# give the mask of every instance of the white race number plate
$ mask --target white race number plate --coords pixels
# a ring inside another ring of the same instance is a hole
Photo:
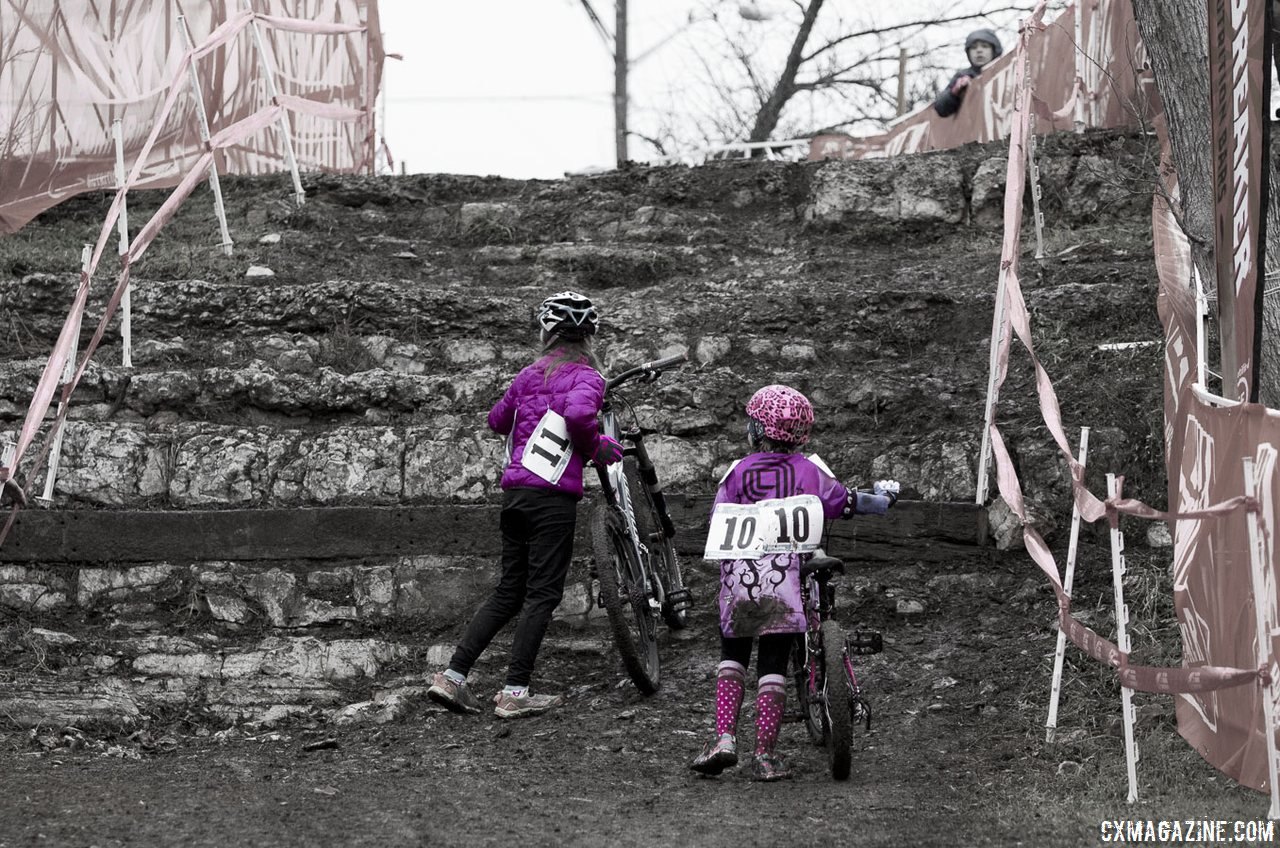
[[[756,559],[770,554],[814,551],[820,546],[823,530],[823,507],[820,499],[814,495],[797,495],[782,499],[770,499],[751,504],[722,503],[717,505],[712,515],[704,555],[705,559]]]

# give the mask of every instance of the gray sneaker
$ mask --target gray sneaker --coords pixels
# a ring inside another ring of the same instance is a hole
[[[428,698],[444,706],[451,711],[461,713],[477,714],[481,712],[481,705],[466,683],[458,683],[452,680],[442,672],[438,672],[433,677],[432,683],[427,692]]]
[[[494,699],[496,705],[494,712],[498,718],[518,718],[532,716],[544,713],[564,703],[564,696],[535,694],[527,690],[519,697],[503,692],[499,692]]]
[[[703,751],[690,763],[690,768],[702,774],[712,776],[718,775],[726,769],[737,765],[738,759],[736,748],[736,737],[731,733],[725,733],[718,736],[706,745]]]

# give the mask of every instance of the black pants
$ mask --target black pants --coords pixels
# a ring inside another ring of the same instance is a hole
[[[528,686],[539,649],[554,610],[561,600],[572,556],[578,500],[571,495],[539,489],[518,488],[505,491],[500,522],[503,543],[502,572],[496,587],[474,615],[449,664],[451,669],[466,675],[500,629],[518,614],[506,686]]]
[[[759,645],[757,660],[757,678],[773,674],[785,676],[792,648],[803,635],[799,634],[783,633],[785,634],[768,634],[758,637]],[[722,650],[720,659],[737,662],[745,668],[749,665],[752,647],[753,637],[727,637],[721,636]]]

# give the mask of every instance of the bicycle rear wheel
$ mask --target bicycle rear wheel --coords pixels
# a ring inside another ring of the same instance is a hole
[[[636,460],[629,457],[624,460],[624,471],[632,498],[637,527],[641,540],[649,550],[651,566],[662,583],[664,593],[667,597],[662,610],[663,619],[671,629],[682,629],[687,627],[687,599],[679,563],[672,538],[664,532],[659,512],[648,488],[642,485]]]
[[[820,746],[825,745],[827,732],[822,700],[819,694],[821,690],[821,669],[815,676],[815,688],[810,690],[810,673],[809,660],[805,646],[805,638],[803,634],[798,636],[792,651],[791,664],[798,705],[803,723],[813,744]]]
[[[645,695],[656,693],[660,684],[660,671],[657,644],[657,623],[649,604],[649,595],[645,592],[643,572],[619,512],[606,505],[595,507],[592,517],[592,540],[600,589],[600,600],[605,609],[614,639],[626,671],[637,688]]]
[[[825,715],[829,729],[827,744],[829,763],[834,780],[845,780],[849,777],[851,768],[852,724],[852,704],[848,678],[844,665],[845,640],[843,632],[838,623],[829,619],[821,624],[823,656]]]

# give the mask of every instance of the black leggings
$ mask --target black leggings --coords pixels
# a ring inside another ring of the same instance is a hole
[[[526,488],[515,488],[505,492],[500,524],[503,542],[502,573],[497,586],[475,614],[449,664],[449,668],[465,675],[501,628],[518,615],[506,685],[528,686],[537,656],[554,610],[561,600],[572,557],[578,499],[566,493]]]
[[[801,634],[783,633],[785,634],[768,634],[758,637],[759,645],[757,660],[757,678],[773,674],[785,676],[792,648]],[[736,662],[746,668],[749,664],[754,637],[726,637],[722,635],[721,642],[722,647],[721,659]]]

